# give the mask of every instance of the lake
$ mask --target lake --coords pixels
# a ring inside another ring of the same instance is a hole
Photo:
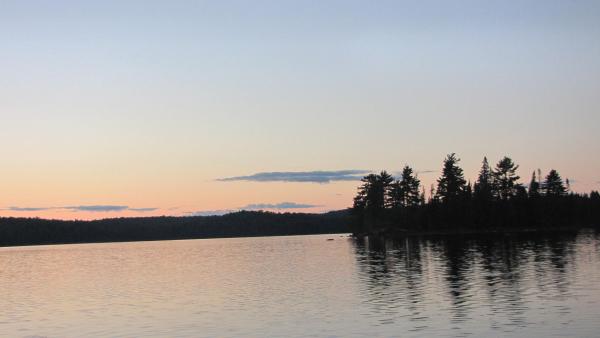
[[[536,235],[497,235],[493,237],[436,239],[410,239],[394,241],[352,239],[345,235],[328,235],[87,244],[0,248],[0,336],[13,337],[430,337],[501,337],[600,336],[600,236],[591,230],[572,234]]]

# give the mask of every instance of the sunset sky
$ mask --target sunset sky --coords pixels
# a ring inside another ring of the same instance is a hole
[[[0,1],[0,216],[88,219],[127,216],[212,214],[241,209],[320,212],[350,207],[360,176],[383,168],[396,173],[407,163],[416,169],[427,190],[438,176],[445,154],[456,151],[468,178],[474,180],[484,155],[493,163],[509,154],[520,167],[521,182],[529,182],[532,170],[554,168],[571,181],[573,191],[584,192],[600,189],[600,1],[99,1]]]

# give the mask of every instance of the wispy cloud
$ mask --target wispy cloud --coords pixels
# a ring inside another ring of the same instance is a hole
[[[108,205],[91,205],[87,206],[68,206],[63,208],[75,211],[101,212],[123,211],[128,209],[128,206]]]
[[[150,212],[158,210],[158,208],[129,208],[127,209],[133,211],[138,212]]]
[[[256,173],[251,175],[222,178],[217,179],[217,181],[227,182],[230,181],[242,181],[265,182],[300,182],[323,183],[329,183],[335,181],[352,181],[359,180],[366,174],[371,172],[367,170],[341,170],[337,171],[315,171],[293,172],[264,172]]]
[[[71,206],[49,207],[20,207],[14,206],[10,207],[6,210],[21,212],[48,211],[46,210],[69,210],[75,212],[83,211],[92,212],[115,212],[128,210],[136,212],[149,212],[154,211],[159,209],[157,208],[131,208],[127,206],[113,205],[82,205],[78,206]]]
[[[265,203],[255,204],[250,204],[243,207],[240,209],[249,210],[253,210],[274,209],[304,209],[311,208],[320,207],[320,205],[308,204],[297,203],[291,202],[280,202],[282,203],[272,204]]]
[[[55,208],[49,207],[16,207],[12,206],[14,207],[10,207],[6,210],[15,211],[21,211],[25,212],[38,211],[43,211],[53,209]]]

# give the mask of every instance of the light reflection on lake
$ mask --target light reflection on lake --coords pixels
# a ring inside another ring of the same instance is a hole
[[[15,337],[282,337],[344,337],[519,336],[524,337],[569,336],[592,337],[600,335],[597,322],[600,311],[600,237],[590,230],[575,234],[438,239],[376,240],[356,240],[340,235],[274,237],[93,244],[0,248],[0,336]]]

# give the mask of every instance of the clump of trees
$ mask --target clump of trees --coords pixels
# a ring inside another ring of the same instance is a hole
[[[565,182],[556,170],[551,169],[542,181],[541,170],[534,171],[528,186],[519,183],[518,166],[510,157],[506,156],[499,160],[493,168],[489,165],[488,159],[484,157],[477,179],[473,185],[464,178],[463,170],[459,165],[460,160],[453,152],[444,159],[441,175],[437,180],[437,186],[432,186],[431,193],[427,201],[419,179],[411,167],[405,166],[397,180],[387,171],[365,176],[362,180],[352,208],[355,221],[353,230],[355,234],[364,234],[408,231],[488,229],[513,228],[526,228],[530,229],[600,225],[600,195],[596,190],[588,194],[578,194],[570,191],[568,178]]]

